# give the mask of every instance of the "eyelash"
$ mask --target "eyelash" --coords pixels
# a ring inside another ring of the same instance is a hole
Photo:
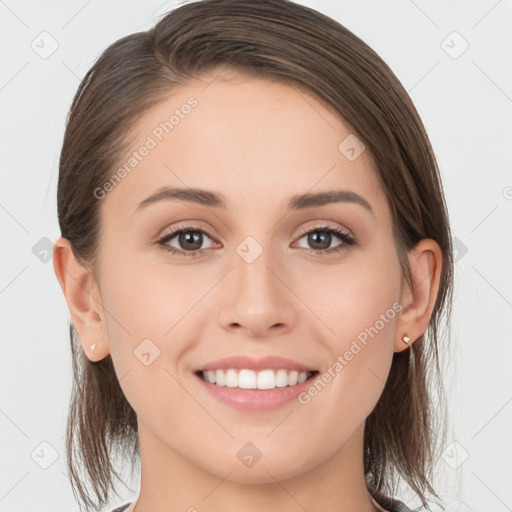
[[[343,241],[344,243],[335,248],[318,250],[312,249],[306,249],[317,255],[322,255],[325,253],[336,253],[351,249],[349,248],[357,243],[356,241],[352,236],[338,228],[336,228],[329,226],[314,226],[309,228],[304,228],[301,233],[299,240],[309,233],[321,232],[335,235]],[[182,251],[167,245],[167,243],[179,234],[191,231],[198,233],[206,234],[209,238],[214,239],[205,231],[193,226],[187,225],[172,230],[157,240],[157,244],[164,250],[171,253],[186,257],[192,257],[202,250],[190,251]]]

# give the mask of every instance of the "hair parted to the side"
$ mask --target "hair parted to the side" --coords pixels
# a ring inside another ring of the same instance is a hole
[[[422,122],[409,96],[391,70],[369,46],[336,21],[312,9],[286,0],[202,0],[181,5],[161,18],[152,29],[123,37],[105,50],[82,80],[69,111],[60,161],[58,188],[58,216],[62,237],[69,239],[77,261],[94,269],[99,246],[100,202],[93,193],[110,178],[128,144],[129,127],[150,107],[167,97],[172,89],[219,67],[229,67],[255,76],[276,80],[313,93],[337,112],[363,142],[375,161],[377,176],[390,204],[397,253],[406,283],[414,287],[406,253],[422,239],[431,237],[440,245],[443,260],[439,291],[427,331],[404,352],[394,353],[390,373],[380,400],[366,421],[364,436],[364,467],[368,491],[374,496],[396,493],[397,476],[403,478],[429,510],[428,495],[439,498],[432,485],[433,467],[446,435],[446,400],[438,351],[441,323],[444,316],[448,333],[452,305],[453,267],[450,226],[437,163]],[[114,478],[120,479],[112,463],[114,454],[131,455],[132,471],[139,454],[136,414],[122,393],[110,355],[98,362],[90,362],[81,349],[71,322],[70,333],[74,378],[66,436],[67,462],[74,493],[86,510],[97,510],[108,504],[111,489],[116,494]],[[93,487],[90,495],[85,482]]]

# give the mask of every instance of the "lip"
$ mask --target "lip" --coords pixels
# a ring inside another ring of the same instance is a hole
[[[247,355],[236,355],[211,362],[200,366],[194,369],[193,372],[196,373],[202,370],[214,370],[221,369],[225,370],[230,368],[237,369],[250,369],[255,371],[259,371],[267,369],[272,369],[276,370],[281,369],[316,372],[317,369],[280,356],[266,356],[261,358],[257,358]]]
[[[278,409],[296,399],[298,395],[306,390],[320,374],[317,370],[310,378],[300,384],[267,390],[231,388],[224,386],[218,386],[206,381],[196,373],[192,376],[199,381],[200,389],[204,389],[210,397],[212,396],[220,402],[242,411],[266,411]]]

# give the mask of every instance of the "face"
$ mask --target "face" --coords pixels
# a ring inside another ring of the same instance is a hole
[[[102,218],[98,270],[104,326],[110,351],[122,389],[138,417],[140,440],[156,454],[182,459],[211,474],[236,481],[267,482],[273,477],[283,479],[311,470],[338,453],[362,425],[380,397],[391,364],[402,281],[392,233],[391,213],[367,150],[356,157],[349,151],[351,130],[338,115],[311,94],[286,85],[227,72],[218,78],[209,77],[174,90],[169,98],[147,111],[134,128],[130,151],[119,165],[131,170],[116,185],[107,185],[101,203]],[[212,366],[210,375],[222,380],[215,368],[247,369],[223,373],[231,385],[207,384],[195,371]],[[290,206],[292,197],[345,190],[339,201],[301,200]],[[267,369],[285,380],[274,389],[240,389],[259,381],[262,387],[271,386]],[[184,194],[157,193],[175,188],[207,190],[193,201]],[[317,372],[306,381],[294,386],[293,368]],[[288,361],[261,360],[267,356],[282,357]],[[222,364],[217,361],[235,356],[241,359]]]

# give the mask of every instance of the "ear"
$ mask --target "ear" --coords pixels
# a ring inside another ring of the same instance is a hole
[[[400,300],[402,308],[397,324],[396,338],[394,344],[395,352],[400,352],[406,349],[426,331],[436,301],[439,288],[442,265],[442,252],[437,242],[431,239],[423,239],[409,252],[408,257],[414,284],[413,291],[406,282],[403,288]],[[402,336],[408,336],[410,340],[407,346],[402,339]]]
[[[82,266],[76,259],[68,239],[60,237],[54,244],[53,259],[54,271],[67,301],[68,307],[82,347],[89,360],[98,362],[109,354],[108,344],[105,327],[102,319],[103,311],[99,289],[91,269]]]

